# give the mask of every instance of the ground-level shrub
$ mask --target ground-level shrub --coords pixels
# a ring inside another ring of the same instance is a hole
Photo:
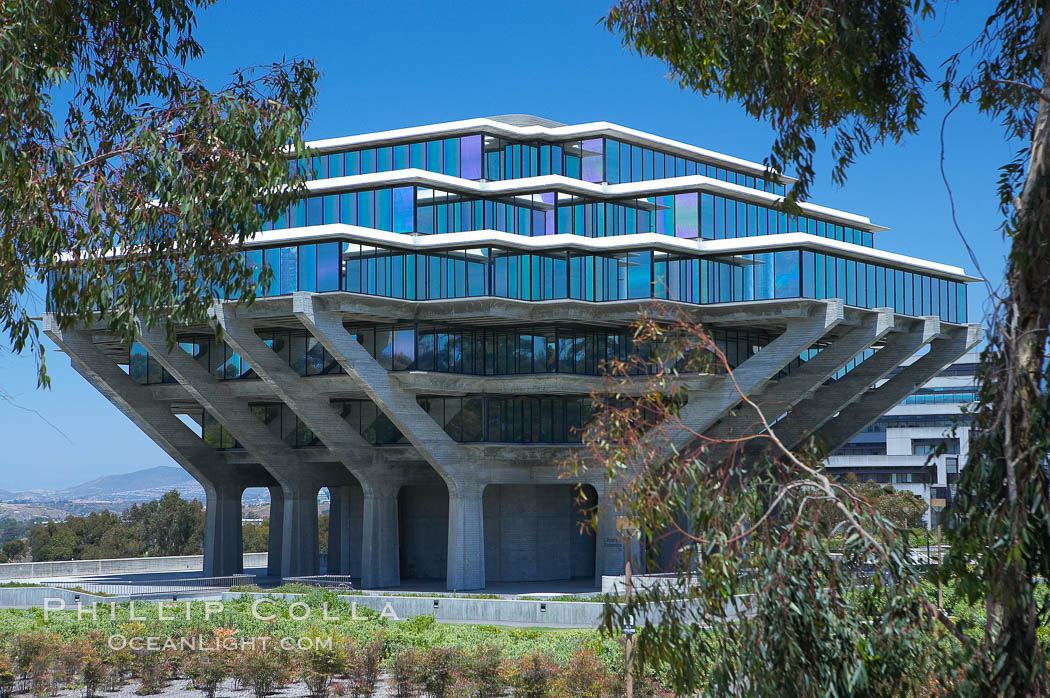
[[[463,652],[456,648],[439,648],[430,649],[422,655],[422,660],[418,663],[416,671],[416,682],[430,698],[448,698],[450,691],[463,667]]]
[[[348,640],[344,649],[347,660],[347,672],[350,695],[354,698],[367,698],[373,694],[378,683],[384,652],[384,643],[380,641],[363,644]]]
[[[314,642],[303,658],[300,675],[310,691],[311,695],[320,698],[327,696],[334,676],[343,672],[347,664],[341,646],[337,646],[333,639],[329,637],[322,642]]]
[[[501,649],[496,645],[489,643],[474,650],[463,663],[459,672],[451,693],[458,698],[496,698],[503,695],[507,686],[504,674],[504,659]]]
[[[14,663],[6,657],[0,656],[0,698],[10,698],[14,690],[17,677]]]
[[[111,668],[103,658],[94,650],[84,655],[80,670],[80,676],[87,698],[94,698],[105,684]]]
[[[168,658],[164,652],[145,649],[136,653],[135,667],[140,683],[135,692],[139,695],[152,695],[160,693],[166,686],[170,670]]]
[[[196,651],[189,655],[184,662],[183,666],[186,676],[191,679],[193,688],[202,691],[209,698],[214,698],[219,687],[230,675],[230,665],[225,653],[213,651]]]
[[[608,693],[613,680],[604,664],[600,661],[595,652],[589,649],[581,649],[574,654],[566,665],[559,670],[557,678],[555,682],[557,694],[569,698],[599,698]]]
[[[555,670],[546,656],[538,652],[526,656],[513,663],[509,669],[509,679],[515,695],[524,698],[546,698],[552,695],[552,680]]]
[[[409,698],[415,693],[416,677],[417,668],[421,660],[421,652],[415,649],[408,649],[390,657],[386,663],[386,669],[389,674],[394,685],[395,695],[399,698]]]
[[[276,641],[269,637],[255,638],[259,644],[255,647],[242,650],[238,655],[233,669],[242,686],[250,688],[255,698],[264,698],[289,680],[290,658],[278,648]]]

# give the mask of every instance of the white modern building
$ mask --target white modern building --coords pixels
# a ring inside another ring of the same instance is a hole
[[[951,501],[960,469],[967,460],[971,417],[965,412],[977,398],[978,388],[975,374],[979,359],[978,353],[965,354],[854,437],[828,459],[828,471],[838,475],[855,474],[861,481],[872,481],[910,491],[930,502],[931,497]],[[914,362],[912,357],[887,378]]]

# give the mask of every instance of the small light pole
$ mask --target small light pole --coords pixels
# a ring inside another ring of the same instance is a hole
[[[946,500],[942,498],[931,499],[931,507],[938,515],[937,528],[938,568],[937,601],[937,608],[942,610],[943,604],[942,583],[939,574],[943,559],[941,540],[941,528],[940,513],[946,506]]]
[[[635,535],[627,518],[622,516],[617,518],[616,524],[624,545],[625,565],[624,585],[625,607],[630,604],[632,592],[631,542]],[[633,698],[633,639],[636,629],[633,615],[624,618],[623,631],[625,638],[626,693],[626,698]]]

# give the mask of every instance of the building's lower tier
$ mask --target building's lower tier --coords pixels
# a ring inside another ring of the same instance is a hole
[[[689,399],[680,410],[680,427],[657,429],[665,442],[653,454],[690,448],[698,434],[723,439],[756,433],[757,416],[740,406],[743,395],[758,404],[782,441],[793,448],[815,435],[833,451],[976,343],[980,328],[878,309],[851,308],[840,300],[778,300],[699,306],[650,299],[596,304],[575,300],[535,303],[494,298],[415,302],[342,293],[302,293],[258,300],[251,308],[217,300],[212,313],[227,346],[258,380],[229,380],[215,375],[210,360],[179,344],[169,348],[165,329],[140,327],[139,345],[167,380],[139,382],[130,347],[106,333],[105,326],[63,329],[45,315],[44,330],[70,358],[74,368],[202,484],[207,494],[206,572],[213,575],[237,573],[242,556],[241,501],[245,487],[268,487],[271,495],[270,572],[287,577],[319,573],[317,497],[321,487],[331,491],[329,570],[359,577],[366,588],[396,587],[403,578],[443,578],[449,590],[480,589],[489,583],[599,577],[623,569],[623,544],[615,530],[614,490],[600,466],[567,478],[559,463],[587,452],[577,443],[502,443],[505,418],[482,425],[461,423],[473,412],[456,410],[457,423],[447,419],[448,400],[462,408],[471,395],[483,395],[483,411],[539,396],[574,405],[593,391],[609,390],[600,376],[550,373],[525,375],[459,375],[427,370],[393,370],[374,348],[361,343],[360,324],[444,322],[464,329],[520,327],[525,323],[601,326],[623,333],[643,312],[669,321],[683,314],[713,332],[759,333],[764,341],[739,354],[732,379],[723,371],[680,377]],[[274,332],[307,333],[337,370],[320,376],[297,371],[291,358],[274,349]],[[380,446],[342,408],[369,404],[404,440]],[[546,440],[544,415],[529,420],[529,440]],[[597,529],[591,534],[579,526],[590,511],[597,511]],[[179,328],[201,336],[215,328]],[[916,360],[893,374],[909,356]]]

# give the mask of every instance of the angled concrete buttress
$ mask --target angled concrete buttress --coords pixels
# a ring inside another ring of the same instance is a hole
[[[819,430],[821,435],[827,441],[829,453],[841,448],[856,434],[876,420],[883,414],[938,374],[979,342],[982,332],[981,326],[976,324],[951,327],[939,337],[931,342],[929,351],[880,386],[869,390],[858,399],[842,410]]]
[[[883,347],[859,363],[849,372],[833,381],[826,381],[804,400],[798,403],[775,427],[775,432],[787,448],[795,448],[841,410],[864,394],[865,390],[883,378],[902,362],[938,337],[941,331],[941,321],[935,317],[930,316],[900,320],[898,324],[901,331],[888,335]]]
[[[136,382],[94,344],[90,333],[80,329],[60,329],[50,314],[43,316],[44,331],[70,358],[72,367],[199,482],[205,490],[207,500],[204,548],[204,576],[224,576],[242,573],[241,499],[244,488],[252,486],[266,486],[273,483],[273,478],[261,468],[227,464],[220,453],[203,442],[199,436],[173,414],[169,406],[154,399],[148,388]]]
[[[253,369],[256,373],[332,453],[359,482],[364,495],[361,584],[366,588],[394,587],[400,585],[399,545],[397,521],[397,490],[405,481],[404,476],[376,456],[376,449],[354,430],[310,384],[310,379],[299,375],[257,335],[250,318],[240,316],[234,303],[215,301],[212,312],[218,324],[222,326],[225,340]],[[334,507],[330,523],[330,537],[334,531],[337,548],[333,557],[330,539],[329,568],[349,575],[349,509],[336,521]],[[349,507],[348,495],[339,501]],[[374,526],[376,518],[383,523]],[[337,500],[333,497],[333,508]]]
[[[157,328],[149,328],[140,322],[140,342],[150,354],[195,399],[272,475],[282,488],[283,500],[281,523],[280,568],[282,577],[318,574],[319,568],[317,514],[317,495],[321,486],[338,482],[343,478],[348,479],[343,468],[338,474],[318,463],[307,463],[255,416],[247,403],[231,395],[227,388],[178,345],[169,351],[165,333]]]
[[[467,590],[485,588],[485,578],[482,494],[485,484],[478,469],[470,467],[468,451],[454,441],[417,403],[415,395],[404,390],[390,373],[377,363],[343,326],[341,313],[323,309],[316,304],[314,295],[305,291],[293,295],[293,308],[296,315],[308,330],[340,364],[444,480],[449,493],[448,546],[446,582],[449,589]],[[373,523],[393,521],[393,517],[378,516]]]
[[[841,300],[833,299],[816,304],[808,315],[787,319],[784,332],[738,366],[733,372],[735,383],[727,378],[708,391],[689,393],[689,401],[680,411],[679,418],[654,429],[647,437],[653,448],[668,458],[688,447],[691,442],[709,429],[730,410],[741,402],[741,394],[752,396],[781,370],[808,348],[823,338],[844,320],[844,305]]]
[[[751,397],[762,411],[767,421],[771,423],[809,395],[849,362],[876,343],[883,340],[894,328],[894,314],[891,308],[879,308],[869,311],[850,309],[852,313],[862,313],[862,318],[859,325],[847,331],[803,364],[792,369],[790,373]],[[734,439],[761,432],[761,421],[751,406],[741,406],[734,414],[728,415],[706,432],[705,436],[715,439]]]

